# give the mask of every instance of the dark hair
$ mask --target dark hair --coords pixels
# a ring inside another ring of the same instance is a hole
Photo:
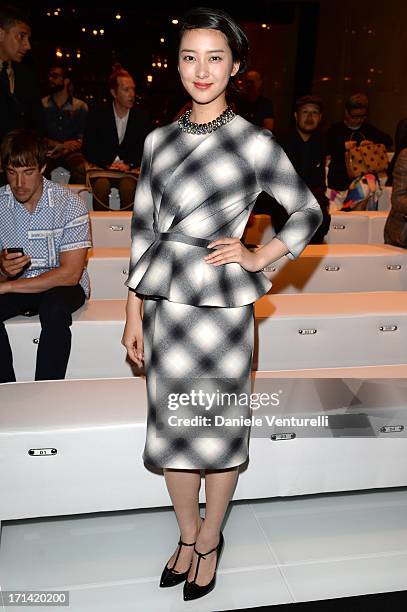
[[[12,27],[19,22],[29,25],[29,20],[28,16],[21,8],[14,6],[4,4],[0,4],[0,28],[5,29]]]
[[[304,95],[296,100],[295,103],[295,112],[298,112],[300,108],[308,104],[312,104],[318,107],[319,108],[319,112],[322,113],[323,111],[323,104],[321,99],[319,96],[311,95]]]
[[[128,77],[133,78],[130,73],[126,70],[118,62],[112,66],[112,71],[108,79],[108,86],[110,91],[112,89],[116,91],[118,87],[118,77]]]
[[[368,102],[368,98],[365,94],[361,93],[357,93],[352,95],[346,100],[345,105],[346,110],[349,111],[355,109],[368,109],[369,104]]]
[[[204,7],[198,7],[190,10],[180,19],[181,25],[179,33],[179,44],[181,41],[182,37],[186,31],[194,29],[213,29],[222,32],[226,38],[230,49],[232,53],[233,62],[240,62],[239,70],[236,75],[244,72],[247,66],[249,47],[249,43],[246,35],[237,23],[225,12],[221,10]]]
[[[59,68],[62,72],[62,76],[64,79],[67,78],[71,80],[72,79],[71,72],[67,64],[63,62],[59,62],[57,61],[49,65],[49,71],[50,71],[54,68]]]
[[[47,145],[46,140],[35,132],[30,130],[17,129],[9,132],[4,138],[1,144],[0,153],[1,164],[4,171],[8,166],[15,167],[37,166],[41,169],[46,164],[47,158]]]

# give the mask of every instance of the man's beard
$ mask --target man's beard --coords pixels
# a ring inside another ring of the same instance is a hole
[[[63,84],[61,85],[49,85],[49,92],[52,94],[57,93],[63,90],[64,89],[64,85]]]

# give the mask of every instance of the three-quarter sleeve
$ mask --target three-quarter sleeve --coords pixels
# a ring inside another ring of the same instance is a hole
[[[257,182],[260,189],[276,199],[285,209],[290,216],[281,230],[275,237],[285,244],[288,249],[287,258],[294,259],[299,256],[318,228],[322,221],[322,213],[319,203],[295,170],[288,157],[269,131],[264,130],[257,136],[255,156],[255,169]]]
[[[131,251],[129,271],[129,276],[125,284],[130,288],[134,288],[132,278],[137,264],[142,256],[155,240],[154,225],[154,204],[152,192],[151,177],[151,169],[153,145],[153,131],[145,138],[141,167],[135,195],[131,228]]]

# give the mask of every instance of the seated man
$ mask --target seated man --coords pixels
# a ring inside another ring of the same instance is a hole
[[[269,130],[273,131],[274,127],[274,112],[272,100],[263,95],[263,82],[260,73],[253,70],[251,70],[243,74],[243,94],[240,98],[239,103],[239,114],[252,123]]]
[[[352,179],[348,175],[346,164],[345,151],[355,145],[359,146],[362,141],[367,140],[377,144],[383,144],[388,150],[392,145],[392,138],[367,121],[369,102],[366,94],[358,93],[349,97],[346,101],[343,121],[333,124],[328,130],[326,136],[326,153],[329,160],[330,160],[327,179],[328,188],[327,193],[330,203],[331,210],[341,209],[346,199]]]
[[[88,169],[88,176],[93,190],[93,210],[103,210],[109,207],[109,195],[112,186],[117,187],[120,195],[120,205],[122,209],[130,208],[133,204],[137,178],[142,155],[145,137],[150,130],[150,122],[146,113],[135,105],[135,87],[134,80],[128,72],[117,65],[109,79],[109,87],[114,103],[99,106],[92,110],[89,114],[83,142],[83,152],[90,165]]]
[[[91,246],[89,216],[85,203],[67,188],[47,180],[43,176],[46,164],[47,146],[45,140],[27,130],[14,130],[4,138],[0,151],[1,161],[9,184],[0,189],[0,351],[1,358],[0,382],[15,381],[11,348],[3,321],[22,314],[39,314],[42,329],[38,347],[35,380],[64,379],[70,353],[72,313],[85,303],[85,298],[89,296],[89,278],[85,266],[87,251]]]
[[[280,139],[280,143],[295,169],[313,193],[321,208],[323,219],[322,223],[311,239],[309,244],[322,244],[330,226],[329,201],[325,194],[326,189],[325,172],[325,148],[323,139],[319,129],[322,118],[322,101],[318,96],[306,95],[296,100],[294,113],[295,125],[285,136]]]
[[[236,111],[243,117],[251,123],[272,131],[274,128],[274,110],[272,100],[264,96],[263,91],[263,81],[260,73],[254,70],[249,70],[242,75],[241,80],[241,91],[236,100]],[[273,227],[282,227],[288,216],[284,208],[270,195],[263,191],[257,197],[252,213],[255,214],[267,214],[271,216]]]
[[[69,183],[74,184],[82,184],[86,183],[85,168],[85,160],[81,151],[83,134],[85,127],[88,107],[85,102],[71,95],[72,82],[65,69],[62,65],[53,65],[50,70],[48,76],[48,82],[50,94],[42,99],[45,133],[48,143],[48,157],[46,175],[50,179],[50,172],[60,166],[70,171]]]

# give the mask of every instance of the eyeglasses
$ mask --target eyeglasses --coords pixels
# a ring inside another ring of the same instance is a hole
[[[62,79],[64,78],[62,74],[55,72],[49,72],[48,75],[48,77],[57,78],[62,78]]]
[[[321,115],[321,112],[318,110],[301,110],[301,108],[298,112],[303,115],[310,115],[317,116]]]
[[[349,113],[349,116],[354,119],[362,119],[366,117],[367,115],[367,113],[365,112],[361,113]]]

